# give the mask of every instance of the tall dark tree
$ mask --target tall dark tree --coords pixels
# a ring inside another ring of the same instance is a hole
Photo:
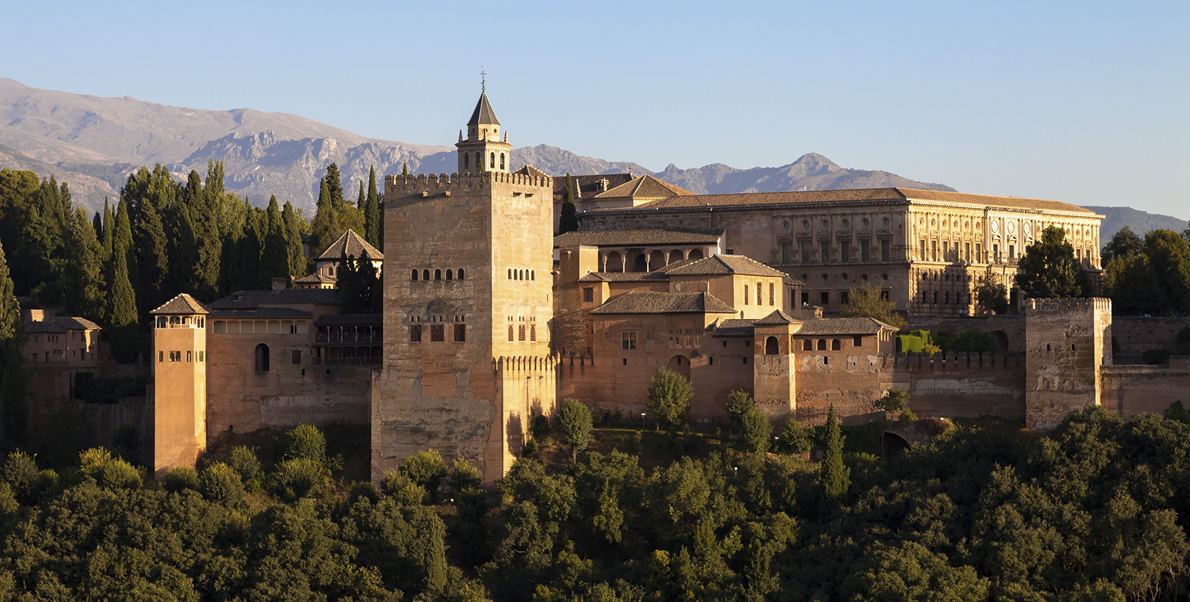
[[[559,227],[559,234],[576,231],[580,228],[576,215],[576,211],[574,187],[574,183],[569,172],[566,176],[565,186],[560,214]]]
[[[114,239],[114,230],[115,226],[114,217],[107,198],[105,197],[103,220],[104,227],[99,237],[101,248],[101,259],[105,266],[109,263],[113,247]],[[105,281],[109,282],[106,278],[109,274],[105,271]]]
[[[102,251],[91,224],[82,209],[77,209],[74,215],[66,244],[66,259],[62,273],[63,277],[62,288],[64,295],[64,308],[69,315],[83,317],[100,323],[103,319],[103,291],[105,290],[101,257]]]
[[[238,242],[238,259],[235,269],[235,284],[233,290],[251,290],[263,288],[264,284],[260,278],[260,262],[262,243],[267,226],[267,218],[262,211],[253,207],[245,200],[246,213],[243,229],[243,235]]]
[[[382,227],[382,217],[374,166],[369,169],[369,180],[365,208],[365,239],[376,248],[381,248],[380,236]]]
[[[25,341],[20,308],[16,298],[14,283],[11,278],[2,243],[0,241],[0,442],[7,447],[15,447],[24,443],[25,426],[27,417],[27,377],[23,366],[24,358],[22,351]]]
[[[1190,312],[1190,244],[1176,232],[1169,230],[1154,230],[1145,235],[1144,245],[1139,253],[1115,257],[1107,263],[1105,271],[1104,288],[1107,295],[1113,299],[1113,311],[1124,314],[1178,315]]]
[[[366,305],[360,302],[365,293],[358,271],[357,263],[352,255],[348,254],[347,256],[341,257],[335,271],[336,287],[340,290],[342,298],[341,312],[347,314],[357,314],[366,312]]]
[[[168,243],[161,215],[155,203],[145,202],[140,206],[139,219],[133,229],[134,245],[138,277],[137,304],[143,312],[158,307],[167,300],[167,280],[169,267],[168,250]]]
[[[111,265],[110,290],[108,296],[108,313],[105,331],[111,346],[113,355],[118,362],[127,363],[131,361],[139,349],[138,324],[138,314],[134,290],[129,278],[127,255],[117,242],[111,255]]]
[[[1041,234],[1041,240],[1028,247],[1022,255],[1018,265],[1015,280],[1018,287],[1029,296],[1035,298],[1062,298],[1085,297],[1091,294],[1090,278],[1075,259],[1073,246],[1065,240],[1065,231],[1055,226],[1049,226]]]
[[[850,469],[843,464],[842,454],[844,440],[832,403],[829,409],[826,426],[826,448],[819,469],[819,480],[824,508],[830,508],[839,502],[846,493],[850,485]]]
[[[1101,255],[1102,262],[1105,264],[1109,261],[1117,257],[1124,257],[1138,253],[1144,248],[1144,241],[1137,235],[1133,232],[1129,226],[1124,226],[1112,236],[1111,240],[1104,246]]]
[[[275,196],[271,196],[266,215],[266,232],[262,247],[260,263],[260,281],[267,284],[274,277],[290,278],[289,253],[286,238],[286,226]]]
[[[103,232],[103,225],[101,213],[98,211],[96,211],[93,217],[92,224],[93,229],[96,233],[97,239],[102,240]]]
[[[63,197],[64,187],[60,187],[52,175],[48,180],[42,181],[25,212],[19,246],[14,254],[15,262],[13,273],[18,292],[32,292],[42,303],[56,303],[61,301],[61,291],[58,286],[60,272],[63,267],[65,244],[71,222],[71,212],[69,204]]]
[[[323,178],[320,183],[320,190],[316,205],[315,214],[311,223],[309,267],[308,271],[313,271],[314,259],[324,251],[336,238],[332,238],[337,228],[336,213],[326,178]]]
[[[381,313],[381,294],[382,290],[380,278],[370,256],[365,250],[356,268],[356,275],[359,282],[358,300],[357,304],[360,309],[360,313]]]
[[[300,213],[287,200],[282,211],[282,219],[284,224],[289,273],[291,277],[300,277],[306,275],[306,262],[303,252],[303,247],[301,237],[307,225]]]
[[[126,278],[132,283],[136,283],[138,279],[135,267],[136,263],[133,247],[133,241],[129,207],[129,203],[121,201],[115,211],[115,224],[113,232],[113,254],[118,252],[124,255]]]

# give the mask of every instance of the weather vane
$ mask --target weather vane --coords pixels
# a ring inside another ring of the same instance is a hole
[[[486,73],[481,65],[481,91],[486,93]]]

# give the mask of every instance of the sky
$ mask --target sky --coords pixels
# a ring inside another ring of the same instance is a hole
[[[244,108],[295,114],[373,138],[420,144],[452,145],[474,107],[484,71],[490,100],[513,146],[551,145],[610,161],[632,161],[652,170],[722,163],[739,168],[787,165],[805,153],[818,152],[846,168],[886,170],[914,180],[942,183],[964,192],[1055,199],[1081,205],[1126,206],[1190,219],[1190,1],[1155,2],[792,2],[459,2],[57,2],[5,2],[5,35],[0,36],[0,75],[34,87],[101,96],[128,96],[168,105],[217,110]]]

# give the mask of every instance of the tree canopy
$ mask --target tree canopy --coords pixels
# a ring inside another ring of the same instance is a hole
[[[905,317],[896,311],[896,304],[886,297],[880,287],[868,282],[860,288],[849,289],[847,302],[840,307],[839,312],[842,317],[870,317],[897,328],[902,328],[907,323]]]
[[[1090,296],[1091,290],[1090,278],[1075,257],[1073,246],[1065,240],[1065,231],[1061,228],[1051,225],[1041,232],[1041,240],[1026,248],[1019,261],[1014,283],[1031,298],[1069,298]]]

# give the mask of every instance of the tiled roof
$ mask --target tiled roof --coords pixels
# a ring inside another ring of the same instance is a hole
[[[792,318],[780,310],[775,310],[765,317],[755,321],[753,324],[762,326],[777,325],[785,325],[800,322]]]
[[[383,254],[361,238],[353,230],[348,229],[318,257],[317,261],[324,261],[339,260],[349,255],[358,260],[366,253],[370,260],[383,260]]]
[[[795,335],[838,335],[875,334],[886,328],[896,330],[896,328],[872,318],[863,317],[861,318],[806,318],[802,320],[803,326]]]
[[[642,175],[630,181],[610,189],[595,196],[595,198],[614,198],[635,197],[660,199],[677,196],[690,196],[696,194],[648,175]]]
[[[758,276],[788,278],[787,274],[742,255],[714,255],[668,271],[671,276],[736,274]]]
[[[58,333],[65,332],[69,330],[98,330],[102,328],[93,322],[84,318],[76,317],[54,316],[41,321],[23,322],[23,329],[25,333]]]
[[[188,294],[183,293],[178,295],[158,308],[148,312],[152,315],[164,314],[177,315],[199,315],[208,313],[207,308]]]
[[[314,305],[338,305],[342,303],[341,291],[334,289],[300,288],[288,288],[279,290],[267,290],[239,291],[212,303],[207,306],[212,310],[240,310],[253,309],[261,306]]]
[[[471,117],[467,124],[470,125],[492,124],[497,125],[500,123],[496,117],[485,92],[483,92]]]
[[[564,233],[554,238],[554,248],[583,245],[598,246],[631,246],[696,244],[701,245],[713,245],[718,243],[724,233],[723,229],[705,230],[687,230],[646,229],[638,230],[578,231]]]
[[[209,319],[242,319],[246,320],[261,319],[312,319],[312,313],[291,308],[283,307],[259,307],[254,309],[232,310],[214,310],[209,314]]]
[[[314,273],[293,281],[296,283],[311,283],[322,284],[337,283],[336,279],[323,275],[319,272]]]
[[[703,292],[685,293],[652,292],[633,291],[613,298],[590,313],[597,314],[643,314],[666,313],[735,313],[734,309],[711,294]]]
[[[753,324],[755,320],[747,319],[726,319],[718,322],[713,333],[714,336],[752,336],[754,332]]]
[[[530,165],[527,164],[512,172],[513,174],[540,177],[552,177],[544,172]],[[556,182],[554,187],[557,188]]]
[[[591,272],[578,279],[581,282],[622,282],[645,281],[664,281],[668,280],[667,276],[661,272],[656,271],[652,272]]]
[[[606,211],[619,211],[717,207],[760,205],[786,205],[804,203],[812,203],[919,200],[1001,207],[1061,211],[1093,215],[1092,211],[1059,201],[971,194],[955,192],[923,190],[902,188],[879,188],[875,189],[858,189],[734,194],[673,196],[649,202],[635,208],[606,209]]]
[[[381,325],[383,321],[383,314],[326,314],[315,320],[315,325]]]

